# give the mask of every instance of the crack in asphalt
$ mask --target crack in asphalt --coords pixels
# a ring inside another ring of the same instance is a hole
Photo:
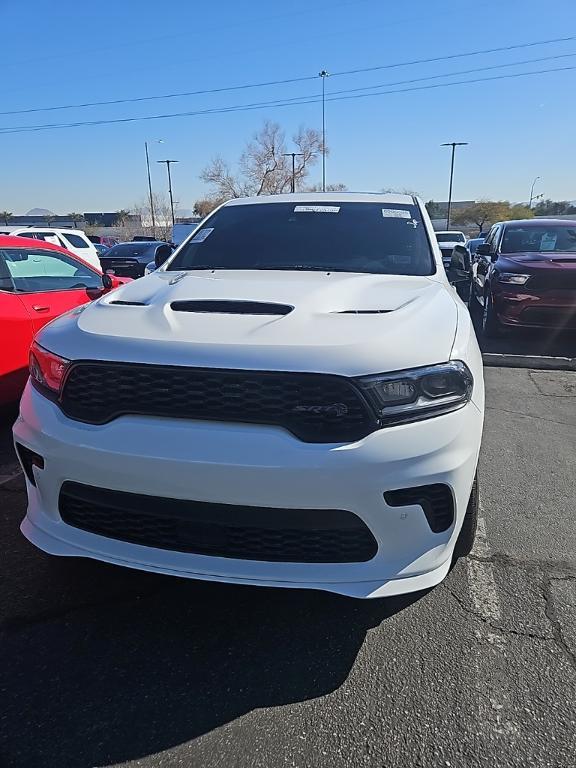
[[[522,559],[500,552],[493,552],[490,556],[468,555],[468,559],[483,563],[489,563],[506,567],[516,567],[521,568],[527,571],[533,571],[546,572],[554,574],[553,578],[560,578],[564,580],[572,580],[576,579],[576,566],[569,562],[564,561],[544,560],[533,558]]]
[[[554,581],[567,581],[570,579],[563,579],[543,574],[542,585],[542,593],[545,605],[545,615],[551,627],[555,644],[561,651],[574,671],[576,672],[576,654],[570,647],[564,638],[560,622],[556,615],[552,593],[552,586]]]
[[[544,422],[557,424],[574,428],[575,425],[569,422],[556,420],[534,415],[532,414],[524,413],[513,410],[495,407],[486,405],[484,409],[505,413],[516,415],[535,420],[544,421]]]
[[[462,598],[453,591],[448,585],[444,584],[444,588],[451,596],[464,612],[470,615],[495,631],[504,634],[523,637],[525,638],[542,640],[549,642],[554,642],[554,635],[546,635],[526,630],[524,631],[512,629],[496,624],[476,611],[464,602]]]

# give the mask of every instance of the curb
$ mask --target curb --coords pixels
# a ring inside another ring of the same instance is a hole
[[[498,353],[483,353],[482,356],[485,367],[501,367],[526,368],[540,370],[561,370],[576,371],[576,358],[530,355],[517,355]]]

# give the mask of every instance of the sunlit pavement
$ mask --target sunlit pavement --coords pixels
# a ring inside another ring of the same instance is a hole
[[[25,504],[21,477],[0,484],[0,765],[8,767],[177,766],[331,766],[467,766],[574,768],[576,751],[576,527],[574,512],[576,465],[576,373],[489,368],[486,372],[488,405],[481,468],[482,515],[474,556],[458,563],[444,583],[428,593],[385,601],[359,602],[318,593],[210,585],[134,572],[86,561],[53,559],[35,550],[17,531]],[[6,424],[0,434],[0,476],[8,478],[15,467]]]

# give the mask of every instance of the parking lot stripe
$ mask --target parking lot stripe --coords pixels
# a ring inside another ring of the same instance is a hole
[[[10,475],[0,475],[0,487],[19,477],[23,474],[22,470],[20,470]]]

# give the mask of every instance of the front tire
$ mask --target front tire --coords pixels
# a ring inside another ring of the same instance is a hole
[[[475,540],[477,528],[479,509],[479,487],[478,478],[476,474],[473,484],[463,523],[455,546],[453,558],[454,561],[461,557],[466,557],[471,553]]]
[[[482,328],[484,335],[488,338],[499,338],[503,333],[503,329],[501,324],[497,317],[493,302],[492,294],[489,288],[485,296],[482,321]]]

